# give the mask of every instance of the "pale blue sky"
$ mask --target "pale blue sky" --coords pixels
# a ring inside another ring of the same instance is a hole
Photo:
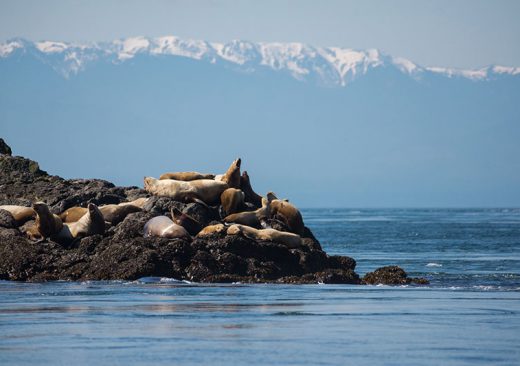
[[[361,49],[377,48],[395,56],[401,56],[425,66],[440,66],[475,68],[493,64],[520,66],[520,1],[488,0],[441,0],[431,1],[409,0],[379,1],[285,1],[281,0],[203,1],[184,0],[170,1],[154,0],[148,1],[122,0],[46,0],[0,0],[0,41],[20,36],[32,40],[101,41],[138,35],[157,36],[172,34],[187,38],[221,41],[240,39],[255,41],[299,41],[321,46],[337,46]]]

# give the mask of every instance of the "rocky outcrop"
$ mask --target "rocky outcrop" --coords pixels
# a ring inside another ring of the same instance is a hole
[[[267,241],[256,241],[241,235],[226,235],[225,231],[202,238],[195,237],[191,240],[143,237],[144,224],[151,218],[160,215],[168,215],[173,207],[192,217],[204,226],[220,222],[219,208],[196,203],[185,204],[166,197],[150,197],[142,211],[129,214],[125,219],[113,226],[109,226],[103,235],[93,235],[76,240],[67,246],[48,239],[38,242],[31,241],[24,234],[24,226],[19,227],[9,212],[0,209],[0,279],[22,281],[73,280],[111,280],[115,279],[132,280],[149,276],[167,277],[198,282],[287,283],[327,283],[360,284],[361,280],[355,272],[356,262],[351,257],[327,255],[309,229],[305,227],[301,247],[293,250],[279,243]],[[53,176],[40,169],[37,162],[3,153],[0,156],[0,205],[16,205],[29,206],[36,201],[45,201],[53,213],[58,214],[73,206],[116,204],[148,196],[147,192],[136,187],[118,187],[107,181],[95,179],[80,179],[66,180],[57,176]],[[386,267],[364,277],[364,283],[378,283],[399,284],[417,281],[406,277],[406,273],[397,267]],[[276,230],[289,231],[283,222],[272,219],[267,223]],[[6,145],[1,150],[10,152],[10,148]]]
[[[359,277],[354,271],[356,263],[352,258],[327,255],[307,227],[302,248],[290,249],[278,243],[265,241],[255,241],[241,235],[226,235],[225,231],[205,238],[195,238],[191,241],[179,239],[143,238],[143,226],[153,216],[169,214],[171,208],[175,207],[199,221],[203,225],[219,222],[220,218],[218,207],[208,207],[198,203],[187,204],[164,197],[151,197],[141,212],[129,214],[122,222],[108,228],[104,235],[94,235],[77,240],[67,246],[48,240],[37,242],[29,241],[7,211],[0,210],[0,279],[21,281],[137,279],[146,276],[161,276],[200,282],[249,282],[318,283],[360,283]],[[147,196],[146,192],[136,187],[117,187],[108,181],[93,179],[80,179],[68,180],[49,175],[40,169],[38,163],[21,157],[15,157],[5,154],[0,156],[0,205],[14,204],[28,206],[38,200],[45,201],[54,213],[58,214],[73,206],[85,206],[92,202],[98,205],[124,202]],[[273,220],[271,224],[278,229],[285,229],[283,223]]]
[[[362,283],[365,284],[378,285],[376,284],[393,285],[399,285],[418,284],[422,285],[425,284],[429,284],[427,280],[423,278],[414,278],[408,277],[406,272],[401,268],[397,266],[386,266],[378,269],[372,272],[367,273],[363,278]]]
[[[5,142],[1,137],[0,139],[0,154],[2,154],[11,155],[12,153],[11,149]]]

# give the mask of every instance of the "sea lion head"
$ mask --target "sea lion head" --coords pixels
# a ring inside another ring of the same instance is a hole
[[[237,159],[233,161],[233,163],[235,167],[236,168],[240,169],[241,165],[241,158],[237,158]]]
[[[156,180],[155,178],[151,177],[144,177],[144,189],[147,190],[153,186]]]
[[[38,215],[50,213],[50,211],[46,203],[42,202],[43,201],[39,201],[33,204],[33,208],[36,212]]]
[[[242,232],[241,228],[240,226],[235,224],[236,225],[231,225],[227,230],[227,235],[236,235]]]
[[[99,209],[95,204],[91,203],[89,203],[87,207],[89,211],[90,214],[92,215],[99,214],[97,213],[101,214],[100,210]]]
[[[228,169],[224,175],[223,179],[222,180],[230,186],[228,187],[235,188],[240,188],[240,181],[241,177],[240,172],[241,162],[241,158],[237,158],[237,159],[233,161]]]
[[[269,202],[274,201],[272,200],[278,199],[276,195],[271,191],[267,193],[266,196]]]
[[[91,224],[90,230],[90,235],[99,234],[103,234],[105,231],[105,221],[103,215],[99,209],[95,204],[91,203],[89,203],[87,208],[89,212]]]

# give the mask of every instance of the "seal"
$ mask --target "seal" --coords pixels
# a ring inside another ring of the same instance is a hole
[[[49,206],[43,202],[37,202],[33,204],[33,208],[36,213],[36,217],[35,224],[37,230],[40,234],[42,238],[49,238],[54,236],[62,230],[63,226],[62,220],[56,215],[50,212]]]
[[[270,202],[267,198],[262,198],[262,207],[254,211],[248,211],[232,214],[225,217],[224,220],[225,223],[234,223],[241,224],[253,227],[260,227],[263,220],[269,218],[270,214]]]
[[[255,207],[261,207],[262,201],[262,196],[259,195],[252,189],[249,176],[247,172],[248,171],[244,171],[241,176],[240,179],[240,189],[244,192],[245,196],[245,201],[248,202],[252,203]]]
[[[196,236],[198,238],[210,236],[216,234],[218,234],[225,231],[226,229],[225,225],[223,224],[217,224],[213,225],[209,225],[203,228]]]
[[[36,213],[33,208],[29,207],[14,205],[1,205],[0,209],[4,210],[10,213],[13,217],[18,227],[27,221],[32,219],[35,217]]]
[[[188,182],[169,179],[161,180],[151,177],[144,177],[144,189],[150,193],[159,196],[165,196],[170,197],[177,201],[186,202],[196,201],[198,198],[208,205],[213,204],[217,204],[223,191],[228,188],[227,183],[220,181],[204,179],[191,181]]]
[[[214,179],[216,175],[212,174],[204,174],[197,172],[169,172],[162,174],[159,178],[160,180],[167,179],[171,179],[181,181],[190,181],[204,179]]]
[[[183,227],[187,230],[189,234],[194,236],[201,231],[202,227],[199,221],[188,215],[184,213],[177,208],[173,206],[170,211],[173,222]]]
[[[271,203],[270,206],[270,217],[279,219],[286,224],[290,231],[301,236],[304,236],[305,228],[302,216],[299,210],[293,205],[286,200],[279,200],[273,192],[269,192],[267,196]]]
[[[27,236],[28,239],[35,241],[39,241],[44,239],[40,233],[35,223],[36,222],[32,220],[27,222],[22,226],[20,227],[20,231]]]
[[[103,216],[104,220],[112,224],[112,225],[116,225],[125,219],[128,214],[141,211],[142,209],[138,207],[131,204],[124,205],[108,204],[110,205],[105,205],[98,207]]]
[[[233,188],[240,188],[240,175],[241,157],[232,162],[227,171],[223,175],[219,175],[215,176],[215,181],[221,181],[227,183],[228,187]]]
[[[161,237],[173,239],[174,238],[180,238],[188,240],[191,240],[191,237],[187,231],[182,226],[175,223],[167,216],[156,216],[151,219],[145,224],[144,229],[144,237]]]
[[[280,231],[273,229],[262,229],[260,230],[244,225],[235,224],[230,226],[227,230],[227,235],[235,235],[242,234],[247,237],[254,240],[263,240],[270,241],[283,244],[289,248],[299,248],[302,244],[302,240],[300,236],[296,234]]]
[[[77,222],[81,217],[87,213],[88,209],[84,207],[80,207],[76,206],[68,209],[63,212],[59,215],[63,223],[68,223]]]
[[[87,213],[82,216],[78,221],[64,224],[62,229],[56,236],[56,241],[70,242],[75,239],[98,234],[103,234],[105,230],[105,220],[99,208],[94,203],[89,203],[87,209]]]
[[[119,203],[119,206],[132,205],[140,208],[143,209],[144,205],[148,202],[149,198],[147,197],[140,197],[142,198],[138,198],[132,201],[127,202],[123,202]]]
[[[225,216],[242,211],[244,207],[244,203],[245,195],[240,189],[232,188],[228,188],[221,194],[220,199],[224,215]]]
[[[128,214],[141,211],[141,208],[135,205],[128,203],[123,204],[111,204],[99,206],[99,210],[100,210],[104,218],[104,220],[114,225],[115,225],[124,220],[124,219]],[[88,209],[83,207],[73,207],[68,209],[59,215],[61,219],[65,223],[71,223],[76,222],[82,218],[88,211]]]

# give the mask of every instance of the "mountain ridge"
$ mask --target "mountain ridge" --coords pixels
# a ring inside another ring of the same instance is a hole
[[[224,63],[241,71],[254,72],[262,68],[267,68],[275,71],[288,73],[294,78],[301,81],[316,79],[318,83],[327,86],[343,87],[359,77],[365,75],[375,68],[391,67],[412,78],[420,79],[425,75],[439,75],[449,78],[459,77],[475,81],[491,80],[503,76],[520,76],[520,67],[511,67],[492,65],[477,69],[463,69],[421,66],[405,58],[390,56],[376,49],[358,50],[336,47],[316,47],[296,42],[287,43],[277,42],[254,42],[235,40],[225,43],[210,42],[199,40],[185,40],[175,36],[151,37],[139,36],[107,42],[80,43],[70,42],[46,41],[33,42],[20,38],[12,39],[0,44],[0,59],[14,56],[19,53],[32,53],[64,77],[68,78],[81,72],[95,62],[106,61],[116,64],[126,62],[141,54],[156,57],[185,57],[203,62],[216,63]]]

